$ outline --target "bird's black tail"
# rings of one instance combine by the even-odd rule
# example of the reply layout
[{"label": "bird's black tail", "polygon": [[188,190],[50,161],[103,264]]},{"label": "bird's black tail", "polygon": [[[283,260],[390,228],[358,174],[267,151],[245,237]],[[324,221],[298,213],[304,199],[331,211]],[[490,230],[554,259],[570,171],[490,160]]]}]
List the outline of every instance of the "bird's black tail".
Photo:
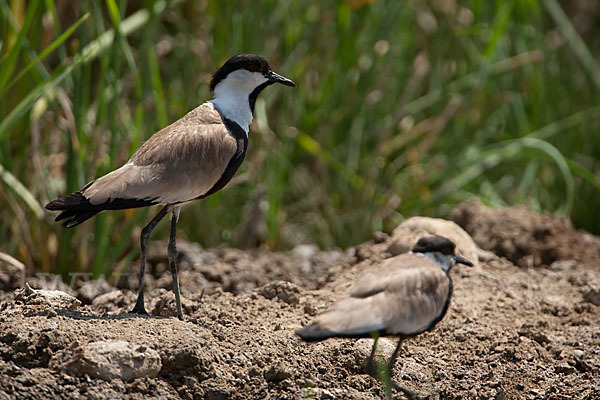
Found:
[{"label": "bird's black tail", "polygon": [[329,330],[320,326],[318,323],[314,322],[310,324],[301,328],[296,329],[295,332],[299,337],[305,341],[313,342],[323,340],[333,336],[335,336],[335,334]]},{"label": "bird's black tail", "polygon": [[65,220],[61,225],[68,228],[74,227],[78,225],[97,214],[103,210],[92,206],[87,198],[85,198],[79,191],[52,201],[46,204],[45,208],[52,211],[63,211],[56,217],[55,221]]},{"label": "bird's black tail", "polygon": [[88,198],[82,193],[94,183],[94,180],[78,191],[50,202],[46,204],[45,208],[52,211],[63,211],[56,217],[55,221],[65,220],[61,225],[68,228],[76,226],[104,210],[111,210],[126,209],[142,207],[158,204],[155,198],[140,199],[136,198],[112,198],[100,204],[92,204]]}]

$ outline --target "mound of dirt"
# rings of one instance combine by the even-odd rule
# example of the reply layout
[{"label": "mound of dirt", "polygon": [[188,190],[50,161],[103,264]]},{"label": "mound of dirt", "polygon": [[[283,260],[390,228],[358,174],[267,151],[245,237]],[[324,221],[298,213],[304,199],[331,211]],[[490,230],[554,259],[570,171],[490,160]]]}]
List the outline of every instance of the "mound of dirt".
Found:
[{"label": "mound of dirt", "polygon": [[[321,287],[332,278],[326,273],[333,264],[346,264],[352,260],[353,256],[336,249],[321,252],[316,245],[299,245],[287,252],[271,252],[264,248],[258,248],[242,250],[222,247],[209,250],[202,249],[197,243],[178,243],[179,255],[178,260],[181,273],[180,278],[182,294],[189,295],[205,290],[206,293],[211,293],[217,289],[235,294],[252,291],[274,280],[288,281],[306,289],[316,289]],[[171,276],[169,271],[167,253],[167,241],[157,241],[149,244],[148,255],[149,270],[147,285],[151,288],[156,287],[171,290]],[[122,288],[137,288],[137,265],[133,265],[129,273],[117,285]]]},{"label": "mound of dirt", "polygon": [[483,249],[491,251],[521,266],[531,266],[550,265],[557,260],[574,260],[580,262],[592,261],[597,263],[600,258],[600,239],[586,232],[575,230],[568,218],[557,219],[547,214],[534,214],[522,206],[510,207],[494,210],[487,208],[477,198],[461,204],[453,210],[452,219],[470,234],[478,245]]},{"label": "mound of dirt", "polygon": [[[106,287],[103,282],[97,298],[85,300],[81,287],[72,291],[84,304],[73,309],[56,307],[40,301],[38,292],[5,292],[0,298],[0,399],[97,398],[265,399],[382,399],[385,394],[380,384],[364,372],[363,364],[372,346],[372,339],[332,339],[317,343],[303,343],[292,333],[343,295],[358,276],[387,257],[393,238],[378,233],[373,240],[342,253],[307,250],[276,253],[227,249],[203,250],[192,244],[181,246],[183,305],[186,321],[176,320],[174,296],[168,289],[170,273],[162,273],[166,247],[161,242],[152,258],[154,271],[146,297],[147,308],[154,316],[145,317],[128,314],[136,298],[131,290]],[[449,312],[433,331],[405,341],[392,376],[425,398],[540,399],[600,399],[600,307],[593,299],[600,298],[598,257],[555,259],[550,268],[521,268],[496,255],[480,252],[479,266],[452,270],[455,290]],[[388,357],[395,345],[395,338],[383,338],[378,347]],[[539,220],[539,215],[523,212],[519,219]],[[477,225],[499,224],[494,217],[488,221],[481,217]],[[521,233],[533,236],[540,227],[532,223],[531,230]],[[570,230],[561,239],[569,242]],[[501,232],[509,227],[495,225]]]}]

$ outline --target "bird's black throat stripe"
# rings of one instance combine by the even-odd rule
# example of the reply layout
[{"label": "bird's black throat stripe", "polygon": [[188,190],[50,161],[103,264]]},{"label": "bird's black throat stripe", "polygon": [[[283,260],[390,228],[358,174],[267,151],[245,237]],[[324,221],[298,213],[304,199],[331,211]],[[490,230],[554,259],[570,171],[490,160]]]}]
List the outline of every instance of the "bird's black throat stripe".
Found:
[{"label": "bird's black throat stripe", "polygon": [[250,94],[248,99],[250,108],[252,113],[254,113],[255,104],[258,96],[265,88],[275,83],[271,81],[267,81],[255,88],[251,94]]},{"label": "bird's black throat stripe", "polygon": [[237,148],[235,153],[229,162],[220,178],[208,192],[196,198],[197,199],[202,199],[216,192],[224,187],[233,177],[244,160],[248,144],[248,137],[245,131],[236,123],[226,118],[222,117],[224,123],[229,132],[236,140],[237,144]]},{"label": "bird's black throat stripe", "polygon": [[425,329],[419,333],[427,331],[432,330],[435,325],[440,321],[441,321],[447,312],[449,307],[453,291],[453,282],[450,276],[449,271],[446,271],[446,275],[448,279],[448,294],[445,301],[443,308],[439,315],[433,320],[431,322],[429,326]]}]

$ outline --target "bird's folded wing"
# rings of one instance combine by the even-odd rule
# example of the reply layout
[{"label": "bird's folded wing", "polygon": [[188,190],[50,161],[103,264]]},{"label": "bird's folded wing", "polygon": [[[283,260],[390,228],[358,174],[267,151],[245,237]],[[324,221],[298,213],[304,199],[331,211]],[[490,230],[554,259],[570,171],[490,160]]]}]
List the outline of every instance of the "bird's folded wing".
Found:
[{"label": "bird's folded wing", "polygon": [[372,296],[387,289],[390,284],[396,284],[408,279],[413,279],[416,273],[415,268],[419,269],[423,268],[439,270],[439,267],[431,260],[423,255],[406,253],[386,260],[379,266],[372,268],[359,278],[357,282],[350,289],[349,295],[353,297],[367,297]]},{"label": "bird's folded wing", "polygon": [[210,103],[205,103],[192,111],[182,118],[158,132],[145,142],[124,166],[96,180],[81,193],[93,204],[101,204],[119,199],[151,199],[157,203],[176,203],[194,199],[206,193],[220,178],[237,149],[237,141],[227,130],[219,114]]},{"label": "bird's folded wing", "polygon": [[413,268],[405,270],[403,274],[393,274],[387,282],[386,290],[373,298],[373,312],[381,317],[384,322],[387,334],[411,336],[424,331],[430,328],[438,319],[443,314],[450,290],[450,281],[444,272],[437,266],[433,268]]},{"label": "bird's folded wing", "polygon": [[374,313],[372,298],[350,298],[345,298],[334,304],[332,308],[326,312],[320,315],[310,324],[295,332],[305,340],[316,340],[338,336],[346,337],[351,336],[368,336],[369,333],[385,330],[385,325],[381,315]]},{"label": "bird's folded wing", "polygon": [[362,276],[350,290],[350,296],[355,298],[370,299],[371,312],[383,321],[386,331],[391,334],[411,335],[428,328],[430,323],[442,312],[450,289],[450,281],[443,270],[433,260],[418,254],[405,254],[386,260],[383,264]]}]

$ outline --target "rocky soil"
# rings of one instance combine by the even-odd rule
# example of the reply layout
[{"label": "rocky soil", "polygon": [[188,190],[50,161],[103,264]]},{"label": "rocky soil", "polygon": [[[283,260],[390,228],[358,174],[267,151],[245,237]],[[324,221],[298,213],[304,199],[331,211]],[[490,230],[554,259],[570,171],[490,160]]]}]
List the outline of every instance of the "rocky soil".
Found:
[{"label": "rocky soil", "polygon": [[[363,364],[370,351],[372,339],[332,339],[317,343],[303,343],[293,332],[345,294],[356,278],[383,259],[402,252],[418,237],[428,232],[446,235],[457,243],[459,253],[476,261],[475,268],[457,266],[452,272],[455,290],[448,315],[433,331],[405,341],[392,377],[428,399],[599,399],[600,391],[600,238],[574,230],[568,222],[514,207],[493,211],[474,201],[457,207],[452,217],[468,234],[451,222],[421,218],[407,220],[390,235],[375,233],[372,241],[344,251],[321,251],[310,245],[300,246],[288,252],[273,253],[264,249],[242,250],[223,248],[205,250],[192,243],[180,243],[180,271],[185,321],[176,320],[170,273],[166,272],[166,242],[153,243],[147,280],[146,307],[154,316],[143,317],[125,313],[133,307],[137,266],[132,266],[132,274],[115,282],[79,280],[72,288],[41,277],[27,277],[28,288],[5,290],[0,296],[0,399],[97,398],[270,399],[384,399],[383,386],[364,372]],[[395,338],[380,339],[380,352],[388,356],[395,346]],[[23,282],[1,269],[1,281],[20,286]],[[44,287],[69,293],[78,299],[55,292],[40,292],[33,289]]]}]

